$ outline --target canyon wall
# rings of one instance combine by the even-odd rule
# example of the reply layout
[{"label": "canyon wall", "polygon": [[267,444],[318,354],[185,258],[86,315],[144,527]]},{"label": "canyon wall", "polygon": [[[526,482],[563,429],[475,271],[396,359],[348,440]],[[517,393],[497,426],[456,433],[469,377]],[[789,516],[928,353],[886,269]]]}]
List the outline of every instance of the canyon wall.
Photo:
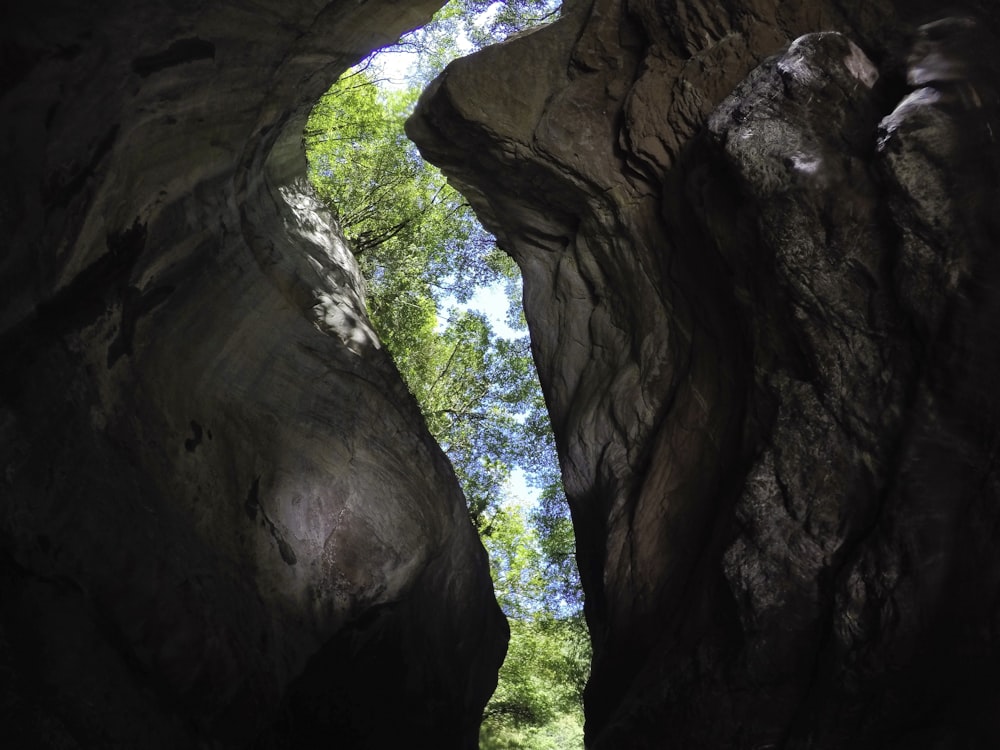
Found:
[{"label": "canyon wall", "polygon": [[595,661],[586,696],[587,746],[595,750],[658,748],[981,748],[1000,744],[1000,509],[997,315],[1000,302],[1000,54],[1000,12],[994,2],[955,3],[945,13],[930,3],[834,1],[577,0],[552,24],[455,62],[426,91],[407,132],[465,195],[524,272],[525,307],[573,515]]},{"label": "canyon wall", "polygon": [[42,2],[6,5],[0,24],[0,149],[4,171],[0,213],[0,599],[0,743],[6,747],[101,748],[476,747],[480,717],[504,652],[508,629],[494,598],[485,554],[470,523],[454,474],[366,319],[358,270],[332,220],[307,187],[300,132],[311,106],[345,67],[430,17],[434,2]]}]

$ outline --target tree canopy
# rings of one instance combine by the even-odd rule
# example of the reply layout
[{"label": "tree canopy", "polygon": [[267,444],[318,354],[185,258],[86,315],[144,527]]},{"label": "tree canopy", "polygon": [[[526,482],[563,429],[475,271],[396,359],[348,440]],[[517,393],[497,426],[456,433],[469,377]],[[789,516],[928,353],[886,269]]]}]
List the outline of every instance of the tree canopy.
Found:
[{"label": "tree canopy", "polygon": [[498,338],[484,315],[463,306],[479,287],[502,282],[514,289],[519,279],[516,267],[495,245],[462,198],[433,167],[425,163],[403,133],[403,123],[418,91],[385,91],[376,86],[371,68],[351,72],[334,85],[315,107],[305,132],[312,180],[320,196],[334,212],[365,276],[368,313],[422,410],[431,431],[451,459],[467,497],[472,518],[481,532],[486,528],[486,512],[501,494],[522,451],[533,452],[522,419],[534,405],[537,389],[527,335],[510,340]]},{"label": "tree canopy", "polygon": [[411,83],[426,85],[452,60],[471,51],[499,42],[518,32],[540,25],[557,17],[562,3],[550,0],[451,0],[435,14],[430,23],[409,33],[390,49],[411,51],[418,57],[409,77]]},{"label": "tree canopy", "polygon": [[[486,710],[481,747],[565,748],[582,746],[582,691],[589,668],[589,643],[583,621],[573,533],[561,485],[555,448],[520,305],[519,269],[478,223],[469,205],[417,151],[404,135],[403,126],[422,85],[463,48],[482,46],[554,14],[552,3],[529,0],[495,3],[478,0],[453,0],[425,27],[404,38],[399,48],[417,52],[407,86],[398,89],[382,85],[378,54],[344,75],[315,105],[304,134],[311,180],[319,196],[332,210],[365,275],[368,314],[421,408],[430,430],[450,458],[467,499],[470,517],[489,552],[497,598],[511,622],[511,641],[497,690]],[[505,335],[498,335],[487,315],[469,304],[479,289],[503,287],[508,299]],[[529,504],[508,496],[513,473],[523,473],[536,496]]]}]

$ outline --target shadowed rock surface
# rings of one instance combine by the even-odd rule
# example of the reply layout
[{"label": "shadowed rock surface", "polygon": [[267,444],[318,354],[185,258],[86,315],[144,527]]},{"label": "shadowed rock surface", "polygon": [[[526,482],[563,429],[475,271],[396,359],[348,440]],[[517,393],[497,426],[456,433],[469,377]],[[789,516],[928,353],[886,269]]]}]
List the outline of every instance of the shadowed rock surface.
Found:
[{"label": "shadowed rock surface", "polygon": [[508,630],[493,596],[487,563],[452,472],[366,319],[357,267],[329,217],[307,188],[300,132],[311,105],[346,66],[429,17],[435,3],[273,2],[43,2],[6,6],[1,20],[0,149],[4,171],[0,216],[0,709],[4,747],[105,748],[268,747],[475,747],[481,711],[495,684]]},{"label": "shadowed rock surface", "polygon": [[981,748],[1000,744],[1000,486],[997,475],[1000,357],[995,330],[1000,299],[999,13],[994,3],[961,3],[944,13],[930,5],[878,2],[656,2],[574,2],[557,23],[453,63],[425,94],[407,130],[429,160],[440,165],[522,267],[535,355],[553,421],[572,510],[595,657],[586,699],[589,748]]}]

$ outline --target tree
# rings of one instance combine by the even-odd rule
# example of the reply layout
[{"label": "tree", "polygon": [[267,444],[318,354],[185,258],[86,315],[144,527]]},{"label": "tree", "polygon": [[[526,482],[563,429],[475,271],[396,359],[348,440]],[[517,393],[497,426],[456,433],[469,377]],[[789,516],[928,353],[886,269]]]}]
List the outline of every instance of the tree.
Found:
[{"label": "tree", "polygon": [[425,163],[403,133],[403,122],[416,98],[416,89],[401,92],[383,91],[376,86],[372,67],[366,66],[344,76],[321,98],[309,119],[304,136],[311,179],[320,197],[333,210],[367,280],[367,303],[370,317],[423,411],[430,430],[449,455],[465,491],[473,519],[481,529],[480,516],[501,494],[513,466],[519,428],[516,417],[530,407],[533,373],[527,339],[511,342],[497,339],[484,316],[458,309],[481,285],[517,279],[516,267],[479,225],[466,202],[433,167]]},{"label": "tree", "polygon": [[[369,315],[421,408],[430,430],[452,462],[467,499],[470,515],[489,553],[497,598],[511,622],[511,641],[497,691],[487,707],[480,745],[485,748],[578,748],[582,743],[582,692],[589,668],[589,644],[583,619],[572,529],[561,484],[555,447],[520,308],[520,279],[516,267],[481,227],[467,203],[419,154],[403,133],[403,123],[418,95],[415,81],[428,80],[461,45],[482,45],[526,22],[554,13],[552,3],[527,0],[491,4],[482,0],[454,0],[427,26],[404,43],[421,51],[410,88],[397,92],[379,86],[377,58],[370,60],[341,78],[315,106],[304,135],[312,183],[338,220],[364,274]],[[519,336],[498,337],[485,316],[465,306],[477,288],[496,283],[505,283]],[[514,469],[522,470],[539,493],[536,506],[527,509],[506,499],[505,488]]]},{"label": "tree", "polygon": [[427,84],[452,60],[471,51],[502,41],[511,35],[556,19],[562,3],[552,0],[451,0],[434,15],[430,23],[405,35],[393,48],[414,52],[418,57],[410,79],[411,83],[422,86]]},{"label": "tree", "polygon": [[487,706],[481,731],[481,748],[529,748],[533,750],[582,747],[582,694],[589,674],[590,644],[582,614],[578,608],[568,611],[551,600],[552,583],[547,574],[545,543],[529,512],[517,504],[508,504],[497,512],[492,533],[483,539],[489,553],[498,599],[509,620],[511,635],[507,656],[500,670],[498,687]]}]

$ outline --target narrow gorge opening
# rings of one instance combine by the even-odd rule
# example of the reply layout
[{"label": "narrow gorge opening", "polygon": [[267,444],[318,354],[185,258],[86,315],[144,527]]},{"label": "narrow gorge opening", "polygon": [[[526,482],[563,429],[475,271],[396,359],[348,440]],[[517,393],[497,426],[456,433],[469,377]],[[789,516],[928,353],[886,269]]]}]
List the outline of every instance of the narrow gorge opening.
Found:
[{"label": "narrow gorge opening", "polygon": [[404,124],[420,93],[450,60],[557,16],[559,5],[551,0],[523,0],[507,3],[484,0],[452,0],[425,26],[406,35],[395,45],[378,50],[344,74],[314,106],[304,134],[311,183],[336,219],[365,277],[367,313],[419,405],[431,432],[450,459],[467,500],[470,518],[487,550],[496,596],[510,624],[511,638],[496,692],[486,708],[480,738],[481,748],[577,748],[583,745],[582,693],[589,674],[590,644],[584,620],[573,530],[562,485],[552,431],[535,368],[521,302],[521,271],[478,221],[467,201],[423,158],[404,133]]}]

